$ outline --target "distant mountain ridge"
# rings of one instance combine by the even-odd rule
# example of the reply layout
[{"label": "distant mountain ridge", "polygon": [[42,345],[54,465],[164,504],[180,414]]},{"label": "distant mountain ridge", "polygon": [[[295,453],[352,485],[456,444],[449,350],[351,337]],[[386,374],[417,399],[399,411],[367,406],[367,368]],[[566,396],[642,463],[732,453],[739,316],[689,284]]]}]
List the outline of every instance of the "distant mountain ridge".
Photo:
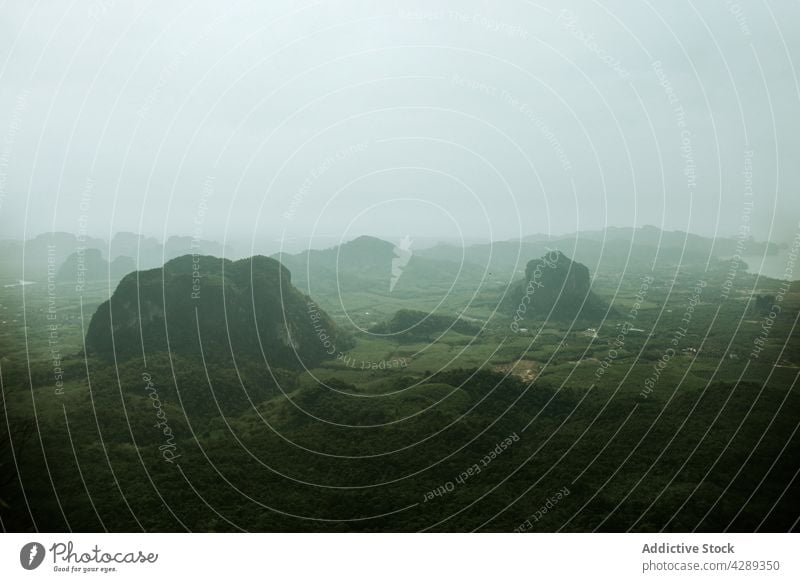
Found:
[{"label": "distant mountain ridge", "polygon": [[498,241],[462,247],[444,244],[419,251],[420,256],[440,260],[453,260],[464,255],[466,261],[477,266],[487,266],[492,271],[505,277],[515,277],[522,273],[529,258],[543,255],[551,250],[557,250],[588,266],[596,272],[617,273],[624,271],[650,272],[655,261],[663,265],[691,264],[712,266],[737,253],[746,254],[777,253],[781,246],[774,243],[756,242],[749,238],[741,239],[724,238],[712,239],[679,231],[666,232],[652,226],[645,226],[640,228],[612,227],[599,231],[585,231],[569,235],[531,235],[518,240]]},{"label": "distant mountain ridge", "polygon": [[121,255],[110,262],[104,259],[100,250],[95,248],[89,248],[75,252],[67,257],[58,270],[56,279],[60,283],[69,283],[75,286],[76,291],[82,291],[86,282],[108,280],[114,282],[118,281],[127,274],[135,270],[135,263],[132,258]]},{"label": "distant mountain ridge", "polygon": [[[417,248],[411,241],[409,249],[403,249],[400,240],[394,243],[371,236],[362,236],[327,249],[312,249],[294,253],[279,253],[271,255],[291,269],[299,288],[317,287],[325,294],[335,294],[339,291],[362,290],[379,293],[398,292],[417,292],[426,285],[447,288],[450,284],[473,286],[489,273],[496,279],[510,281],[520,276],[529,258],[543,255],[551,249],[560,251],[598,272],[618,272],[622,270],[650,270],[654,261],[672,264],[703,264],[723,260],[735,254],[752,256],[777,254],[784,245],[745,238],[722,237],[714,239],[680,231],[663,231],[654,226],[614,227],[565,235],[532,234],[520,239],[471,244],[461,246],[443,243]],[[95,249],[100,251],[102,260],[112,262],[121,257],[130,257],[138,269],[155,268],[172,259],[187,254],[231,256],[234,250],[217,242],[185,236],[171,236],[163,242],[155,238],[127,232],[119,232],[109,241],[62,232],[42,234],[26,241],[0,240],[0,279],[11,281],[22,279],[41,281],[45,279],[52,264],[57,272],[76,253]],[[122,261],[112,272],[118,275],[129,261]],[[408,259],[397,261],[401,253]]]},{"label": "distant mountain ridge", "polygon": [[467,335],[474,335],[482,331],[480,326],[456,316],[433,314],[417,310],[404,309],[396,312],[392,318],[373,327],[370,331],[376,334],[392,336],[402,341],[431,340],[435,335],[451,331]]},{"label": "distant mountain ridge", "polygon": [[[86,236],[80,237],[73,233],[55,232],[41,234],[25,241],[15,240],[0,240],[0,280],[11,280],[24,279],[40,281],[55,275],[64,266],[64,270],[58,277],[62,282],[74,280],[71,274],[72,266],[77,269],[81,254],[88,255],[86,259],[94,266],[93,273],[102,270],[103,265],[109,262],[116,265],[112,272],[114,282],[123,275],[136,269],[148,269],[162,266],[165,262],[186,254],[213,255],[220,256],[230,254],[230,249],[214,241],[184,236],[171,236],[162,244],[157,238],[126,232],[119,232],[109,241],[99,238]],[[107,278],[108,269],[102,276],[92,276],[93,280]]]},{"label": "distant mountain ridge", "polygon": [[582,231],[566,235],[551,237],[544,235],[532,235],[521,238],[525,242],[538,242],[556,240],[592,240],[610,243],[616,241],[628,241],[636,244],[662,247],[677,247],[688,248],[694,251],[700,250],[722,256],[733,254],[738,246],[743,244],[749,254],[776,254],[781,246],[772,242],[755,241],[751,235],[742,239],[724,236],[711,238],[679,230],[671,231],[664,230],[652,225],[645,225],[640,227],[618,227],[610,226],[602,230],[590,231]]}]

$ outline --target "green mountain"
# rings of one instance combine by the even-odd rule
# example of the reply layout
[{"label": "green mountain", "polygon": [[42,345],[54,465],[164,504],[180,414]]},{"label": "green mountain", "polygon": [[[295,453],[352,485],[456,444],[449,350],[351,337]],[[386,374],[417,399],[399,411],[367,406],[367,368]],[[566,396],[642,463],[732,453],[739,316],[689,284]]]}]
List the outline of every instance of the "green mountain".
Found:
[{"label": "green mountain", "polygon": [[591,280],[588,268],[584,265],[573,261],[559,251],[550,251],[541,258],[528,262],[523,280],[515,284],[510,290],[504,302],[505,311],[512,315],[518,324],[528,321],[544,319],[601,319],[608,306],[591,291]]},{"label": "green mountain", "polygon": [[415,310],[403,309],[396,312],[392,318],[373,327],[370,331],[375,334],[384,335],[390,335],[401,341],[435,340],[435,335],[441,334],[448,331],[452,331],[466,335],[474,335],[480,332],[480,326],[456,316],[438,315]]},{"label": "green mountain", "polygon": [[258,256],[234,262],[214,257],[186,255],[168,262],[163,268],[131,273],[122,280],[110,300],[100,305],[90,323],[86,338],[87,353],[105,358],[128,359],[151,353],[165,352],[202,357],[207,360],[228,362],[231,358],[254,357],[280,369],[312,366],[346,348],[349,341],[339,333],[327,314],[292,285],[290,272],[274,259]]}]

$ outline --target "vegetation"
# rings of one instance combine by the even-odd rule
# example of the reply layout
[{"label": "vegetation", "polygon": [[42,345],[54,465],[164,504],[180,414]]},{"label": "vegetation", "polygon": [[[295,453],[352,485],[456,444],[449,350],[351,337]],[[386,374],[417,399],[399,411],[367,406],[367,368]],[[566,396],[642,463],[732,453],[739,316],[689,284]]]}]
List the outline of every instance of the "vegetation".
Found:
[{"label": "vegetation", "polygon": [[[785,531],[797,526],[797,374],[799,285],[731,270],[721,256],[676,264],[667,251],[653,263],[647,246],[622,270],[584,267],[561,253],[528,255],[526,269],[509,278],[475,263],[460,271],[438,248],[438,258],[408,262],[391,290],[393,245],[370,239],[341,252],[359,252],[330,270],[334,249],[280,260],[263,257],[234,261],[192,254],[167,262],[163,268],[128,273],[114,289],[105,280],[90,280],[79,295],[73,281],[0,288],[0,377],[2,381],[0,515],[4,529],[14,531],[420,531]],[[533,316],[514,324],[514,308],[539,267]],[[314,269],[284,264],[311,258]],[[688,250],[700,254],[708,245],[704,239]],[[544,514],[540,507],[553,498],[558,502]]]}]

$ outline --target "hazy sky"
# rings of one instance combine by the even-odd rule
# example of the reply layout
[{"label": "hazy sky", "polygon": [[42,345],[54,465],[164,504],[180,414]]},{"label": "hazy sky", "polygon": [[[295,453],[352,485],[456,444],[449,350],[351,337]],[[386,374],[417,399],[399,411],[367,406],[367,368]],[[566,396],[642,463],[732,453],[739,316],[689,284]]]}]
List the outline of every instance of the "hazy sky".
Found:
[{"label": "hazy sky", "polygon": [[3,4],[0,29],[0,238],[30,236],[54,229],[103,236],[125,229],[162,237],[175,234],[234,241],[316,236],[351,238],[357,235],[504,239],[526,234],[649,224],[705,234],[734,235],[744,224],[759,239],[787,240],[797,232],[800,209],[800,2],[547,2],[506,1],[386,2],[144,2],[105,0],[67,2],[12,0]]}]

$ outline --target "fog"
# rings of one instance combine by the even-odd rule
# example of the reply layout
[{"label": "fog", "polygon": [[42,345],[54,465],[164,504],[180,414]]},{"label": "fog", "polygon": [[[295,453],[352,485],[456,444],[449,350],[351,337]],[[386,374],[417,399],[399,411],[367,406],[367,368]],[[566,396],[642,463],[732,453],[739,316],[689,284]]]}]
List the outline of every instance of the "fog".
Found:
[{"label": "fog", "polygon": [[800,4],[759,2],[663,3],[401,2],[150,3],[98,0],[90,2],[6,2],[0,22],[0,222],[3,237],[27,238],[53,229],[107,238],[122,230],[155,236],[188,235],[229,242],[241,247],[309,241],[323,246],[363,234],[423,240],[499,240],[539,233],[557,234],[615,226],[653,225],[711,236],[732,236],[744,231],[762,240],[787,241],[796,234],[800,215],[800,98],[796,62],[800,49]]}]

